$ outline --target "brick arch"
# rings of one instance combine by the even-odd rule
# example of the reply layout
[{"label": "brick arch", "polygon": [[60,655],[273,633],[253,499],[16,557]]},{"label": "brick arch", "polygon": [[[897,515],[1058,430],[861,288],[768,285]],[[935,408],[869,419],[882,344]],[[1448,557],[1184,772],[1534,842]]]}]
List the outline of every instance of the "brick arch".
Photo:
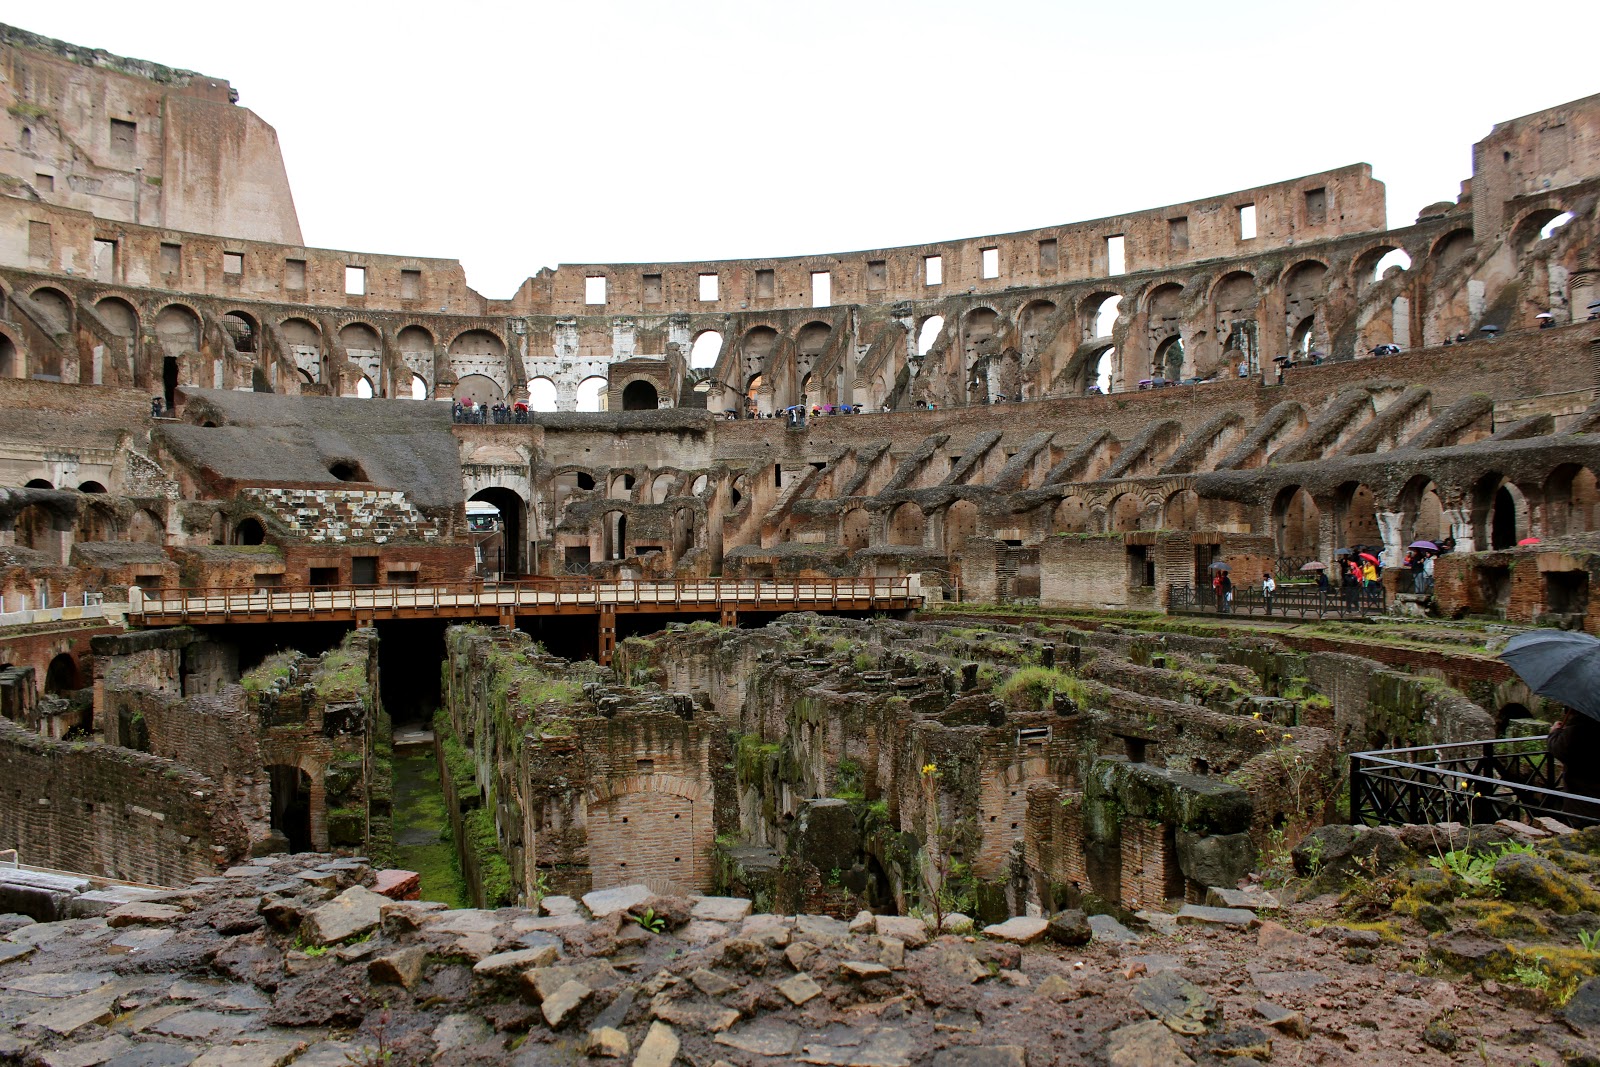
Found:
[{"label": "brick arch", "polygon": [[711,804],[712,792],[708,785],[684,776],[663,773],[657,774],[632,774],[616,781],[601,782],[591,788],[588,798],[588,804],[599,804],[625,796],[648,792],[661,793],[680,797],[699,803]]}]

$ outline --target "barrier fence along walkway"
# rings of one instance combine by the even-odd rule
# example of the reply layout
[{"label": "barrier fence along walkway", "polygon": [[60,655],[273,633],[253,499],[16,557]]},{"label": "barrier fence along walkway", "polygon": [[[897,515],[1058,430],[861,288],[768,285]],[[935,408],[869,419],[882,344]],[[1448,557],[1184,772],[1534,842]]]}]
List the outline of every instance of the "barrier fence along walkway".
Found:
[{"label": "barrier fence along walkway", "polygon": [[601,614],[645,612],[734,613],[743,611],[832,610],[900,610],[921,606],[922,596],[917,575],[827,580],[717,579],[669,581],[562,579],[510,582],[461,582],[422,586],[345,586],[293,589],[192,589],[130,590],[129,621],[135,625],[170,625],[189,622],[259,622],[310,619],[346,619],[507,616],[549,614]]},{"label": "barrier fence along walkway", "polygon": [[1350,755],[1351,823],[1371,825],[1431,824],[1441,822],[1488,823],[1507,818],[1527,822],[1546,815],[1576,827],[1600,823],[1600,801],[1561,791],[1557,761],[1548,754],[1548,736],[1500,739],[1357,753]]},{"label": "barrier fence along walkway", "polygon": [[[1323,592],[1314,587],[1281,586],[1268,598],[1259,587],[1234,588],[1232,600],[1221,614],[1276,616],[1300,618],[1359,617],[1384,614],[1387,609],[1387,596],[1381,586],[1371,592],[1357,589],[1343,590],[1336,588]],[[1219,613],[1216,593],[1209,586],[1169,585],[1167,608],[1169,612],[1198,612]]]}]

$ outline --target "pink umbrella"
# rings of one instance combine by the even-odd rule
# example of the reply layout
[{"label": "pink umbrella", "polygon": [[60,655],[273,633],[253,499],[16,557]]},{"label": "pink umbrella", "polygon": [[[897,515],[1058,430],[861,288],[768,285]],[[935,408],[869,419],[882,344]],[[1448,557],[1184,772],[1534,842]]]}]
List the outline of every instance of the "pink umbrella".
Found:
[{"label": "pink umbrella", "polygon": [[1517,542],[1518,546],[1524,546],[1533,545],[1541,543],[1539,538],[1533,537],[1528,537],[1522,539]]}]

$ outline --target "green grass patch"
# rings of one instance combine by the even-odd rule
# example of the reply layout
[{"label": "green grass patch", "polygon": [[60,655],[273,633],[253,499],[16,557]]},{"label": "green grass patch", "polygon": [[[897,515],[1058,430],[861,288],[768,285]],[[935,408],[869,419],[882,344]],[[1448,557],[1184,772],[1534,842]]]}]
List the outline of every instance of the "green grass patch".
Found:
[{"label": "green grass patch", "polygon": [[424,900],[441,902],[453,907],[467,907],[466,887],[460,869],[436,761],[430,752],[395,758],[393,765],[395,781],[393,815],[396,843],[394,847],[395,865],[401,869],[417,871],[420,881],[419,896]]}]

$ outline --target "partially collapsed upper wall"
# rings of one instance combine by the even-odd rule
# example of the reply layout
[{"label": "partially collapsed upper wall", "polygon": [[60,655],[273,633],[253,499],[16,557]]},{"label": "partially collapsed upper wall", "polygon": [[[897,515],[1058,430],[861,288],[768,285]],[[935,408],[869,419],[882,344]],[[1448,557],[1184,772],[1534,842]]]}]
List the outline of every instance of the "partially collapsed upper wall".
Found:
[{"label": "partially collapsed upper wall", "polygon": [[291,244],[301,241],[298,221],[275,131],[252,112],[233,103],[236,96],[227,81],[76,46],[0,25],[0,102],[7,108],[0,118],[0,181],[12,195],[89,212],[102,219]]}]

